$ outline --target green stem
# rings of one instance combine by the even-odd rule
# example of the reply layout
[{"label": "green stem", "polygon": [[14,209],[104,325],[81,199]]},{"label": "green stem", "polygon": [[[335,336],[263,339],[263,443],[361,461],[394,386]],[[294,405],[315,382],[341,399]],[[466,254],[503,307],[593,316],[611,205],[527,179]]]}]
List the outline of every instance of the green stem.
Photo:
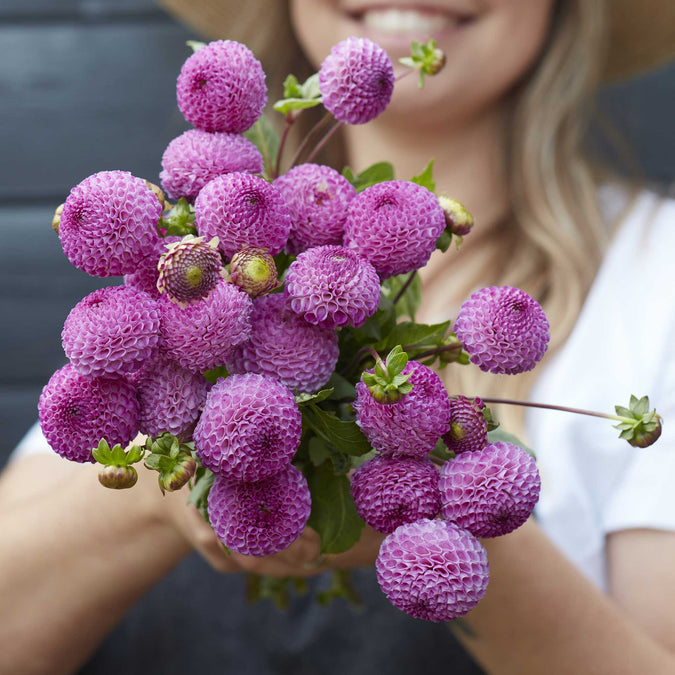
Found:
[{"label": "green stem", "polygon": [[340,122],[336,122],[329,130],[317,144],[307,158],[305,163],[309,163],[313,161],[320,151],[332,137],[336,132],[343,124]]},{"label": "green stem", "polygon": [[397,303],[405,293],[408,289],[413,281],[418,270],[413,270],[409,275],[405,282],[392,301],[395,306]]},{"label": "green stem", "polygon": [[[415,360],[419,360],[424,359],[431,356],[435,356],[442,353],[447,351],[460,350],[462,349],[462,343],[458,342],[449,345],[445,345],[437,347],[421,352],[412,358]],[[409,346],[404,346],[402,351],[407,351],[416,347],[414,344]]]},{"label": "green stem", "polygon": [[329,122],[332,117],[331,113],[327,112],[314,126],[307,134],[297,149],[291,161],[290,167],[295,166],[308,144],[311,138],[324,126]]},{"label": "green stem", "polygon": [[291,113],[287,114],[285,119],[286,123],[282,134],[278,150],[273,175],[269,177],[273,180],[280,175],[281,161],[284,148],[291,127],[297,117],[296,115]]},{"label": "green stem", "polygon": [[619,421],[622,422],[635,422],[634,419],[603,413],[565,406],[562,406],[509,399],[489,398],[480,397],[483,402],[488,404],[493,403],[499,404],[516,405],[528,407],[555,410]]},{"label": "green stem", "polygon": [[380,366],[384,373],[388,381],[390,376],[385,363],[382,359],[378,352],[371,346],[367,346],[367,350],[370,354],[375,360],[376,364],[380,363]]}]

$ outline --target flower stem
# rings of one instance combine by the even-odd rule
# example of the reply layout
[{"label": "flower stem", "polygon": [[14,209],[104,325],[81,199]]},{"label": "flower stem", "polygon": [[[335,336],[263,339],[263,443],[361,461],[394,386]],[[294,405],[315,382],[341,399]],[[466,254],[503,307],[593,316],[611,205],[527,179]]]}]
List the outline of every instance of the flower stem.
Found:
[{"label": "flower stem", "polygon": [[382,359],[378,352],[371,346],[367,346],[366,348],[368,352],[374,359],[377,365],[379,363],[381,368],[384,372],[386,378],[388,379],[390,376],[384,361]]},{"label": "flower stem", "polygon": [[305,150],[311,138],[317,134],[330,120],[332,117],[331,113],[327,112],[314,126],[307,134],[297,149],[291,161],[291,167],[295,166],[304,150]]},{"label": "flower stem", "polygon": [[417,272],[417,270],[413,270],[409,275],[405,282],[392,301],[395,306],[401,298],[405,293],[412,283]]},{"label": "flower stem", "polygon": [[528,407],[555,410],[596,417],[619,421],[635,421],[624,417],[582,409],[563,406],[510,399],[489,398],[481,397],[482,401],[489,404],[492,403],[512,405],[516,405]]},{"label": "flower stem", "polygon": [[281,163],[282,156],[289,132],[292,125],[297,117],[291,113],[286,115],[284,128],[277,153],[276,161],[273,174],[270,178],[273,180],[280,175]]},{"label": "flower stem", "polygon": [[332,137],[336,132],[343,124],[340,122],[336,122],[316,145],[310,154],[305,161],[308,163],[313,161],[320,151]]},{"label": "flower stem", "polygon": [[[415,360],[420,360],[446,352],[456,350],[461,350],[463,345],[459,341],[452,344],[435,347],[419,353],[412,358]],[[404,352],[417,347],[414,345],[407,345],[403,347]]]}]

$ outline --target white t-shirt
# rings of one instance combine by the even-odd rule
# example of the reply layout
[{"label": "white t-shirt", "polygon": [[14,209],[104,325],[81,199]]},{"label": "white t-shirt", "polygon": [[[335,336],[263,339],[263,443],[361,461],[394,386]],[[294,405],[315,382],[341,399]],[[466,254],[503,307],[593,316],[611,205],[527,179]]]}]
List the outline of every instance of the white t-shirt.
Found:
[{"label": "white t-shirt", "polygon": [[[541,526],[565,554],[596,584],[606,590],[605,557],[605,535],[616,530],[639,527],[675,530],[675,355],[675,229],[675,202],[644,192],[638,199],[617,232],[569,339],[541,372],[530,398],[535,401],[614,413],[614,404],[627,406],[631,394],[650,396],[650,402],[665,420],[661,439],[648,449],[634,448],[618,438],[618,432],[608,420],[538,409],[528,412],[527,429],[542,477],[542,491],[536,514]],[[36,424],[16,448],[13,456],[51,452]],[[610,210],[622,200],[622,194],[610,190],[602,192]]]},{"label": "white t-shirt", "polygon": [[598,273],[574,329],[565,344],[541,372],[530,396],[531,401],[564,405],[614,414],[614,405],[628,406],[630,395],[650,396],[650,405],[664,418],[662,437],[650,448],[634,448],[618,437],[619,431],[607,420],[561,412],[529,409],[526,424],[542,479],[542,492],[535,514],[546,533],[591,580],[606,591],[605,535],[619,530],[642,527],[675,530],[675,202],[646,191],[641,194],[620,227]]}]

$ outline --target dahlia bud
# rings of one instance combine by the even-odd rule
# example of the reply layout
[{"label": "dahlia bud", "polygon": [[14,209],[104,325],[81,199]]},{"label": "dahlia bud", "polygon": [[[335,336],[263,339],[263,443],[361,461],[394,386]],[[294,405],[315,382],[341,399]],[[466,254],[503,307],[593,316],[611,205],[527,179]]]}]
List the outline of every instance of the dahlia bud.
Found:
[{"label": "dahlia bud", "polygon": [[146,185],[157,197],[163,209],[164,209],[166,205],[165,200],[165,195],[161,188],[147,180],[144,181]]},{"label": "dahlia bud", "polygon": [[131,466],[117,466],[110,465],[102,467],[99,471],[98,479],[101,484],[105,487],[113,489],[125,489],[133,487],[136,483],[138,479],[138,475],[136,469]]},{"label": "dahlia bud", "polygon": [[159,274],[157,282],[157,287],[160,292],[166,294],[169,299],[183,307],[187,306],[190,302],[197,301],[207,296],[225,274],[218,249],[218,240],[216,236],[207,243],[204,238],[187,235],[181,241],[167,245],[167,251],[160,259],[158,265]]},{"label": "dahlia bud", "polygon": [[660,437],[662,430],[662,417],[657,414],[655,409],[649,411],[649,398],[645,396],[639,399],[631,394],[629,407],[615,406],[616,416],[610,416],[620,422],[614,427],[620,430],[620,438],[627,441],[631,446],[644,448],[650,446]]},{"label": "dahlia bud", "polygon": [[52,227],[57,234],[59,233],[60,222],[61,220],[61,215],[63,210],[64,204],[60,204],[56,209],[52,221]]},{"label": "dahlia bud", "polygon": [[266,249],[245,247],[233,256],[230,263],[230,277],[232,282],[244,291],[251,297],[257,297],[268,293],[278,286],[276,265],[274,259]]},{"label": "dahlia bud", "polygon": [[186,453],[180,453],[178,460],[172,470],[165,473],[160,473],[158,480],[160,488],[164,494],[165,490],[171,492],[181,489],[192,477],[195,473],[197,466],[196,460],[190,455]]},{"label": "dahlia bud", "polygon": [[470,232],[474,224],[474,219],[470,212],[459,202],[449,197],[445,194],[441,194],[438,198],[439,203],[444,212],[446,227],[453,235],[460,236],[465,236]]}]

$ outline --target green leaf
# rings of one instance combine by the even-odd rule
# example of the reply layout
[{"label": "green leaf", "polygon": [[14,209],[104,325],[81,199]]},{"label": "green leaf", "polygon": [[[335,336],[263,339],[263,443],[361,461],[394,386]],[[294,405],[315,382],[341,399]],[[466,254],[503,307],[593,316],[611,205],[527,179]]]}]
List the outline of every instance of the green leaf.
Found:
[{"label": "green leaf", "polygon": [[226,366],[219,366],[213,369],[205,371],[203,374],[206,380],[213,384],[215,384],[219,378],[228,378],[228,372]]},{"label": "green leaf", "polygon": [[268,176],[272,175],[279,147],[280,140],[277,131],[266,116],[262,115],[250,129],[243,134],[247,139],[254,143],[263,156],[266,175]]},{"label": "green leaf", "polygon": [[285,115],[292,111],[313,107],[320,104],[321,100],[318,82],[318,72],[310,77],[301,85],[294,75],[288,75],[283,86],[283,98],[273,104],[274,110]]},{"label": "green leaf", "polygon": [[299,394],[295,396],[295,401],[298,406],[303,406],[310,402],[314,403],[318,403],[327,399],[331,396],[333,392],[333,388],[328,388],[320,391],[314,394],[304,393]]},{"label": "green leaf", "polygon": [[359,540],[364,524],[357,512],[350,494],[350,484],[348,479],[345,475],[335,476],[329,462],[325,463],[318,467],[309,467],[307,478],[312,500],[312,505],[308,525],[318,533],[321,539],[321,546],[320,550],[322,554],[330,554],[343,552],[349,549]]},{"label": "green leaf", "polygon": [[377,345],[377,348],[383,350],[390,349],[397,345],[405,345],[407,348],[411,346],[439,346],[444,338],[450,326],[450,322],[447,321],[442,323],[429,325],[410,322],[404,322],[398,323],[386,337],[383,343]]},{"label": "green leaf", "polygon": [[135,463],[141,460],[145,452],[144,448],[134,445],[127,451],[127,465]]},{"label": "green leaf", "polygon": [[397,344],[389,353],[386,358],[386,365],[390,376],[395,376],[402,372],[408,362],[408,355],[402,349],[401,345]]},{"label": "green leaf", "polygon": [[[407,317],[413,320],[421,302],[422,288],[421,280],[419,274],[416,274],[406,290],[396,304],[396,314],[398,318]],[[409,274],[405,274],[386,279],[382,284],[382,294],[392,301],[399,293],[409,278]]]},{"label": "green leaf", "polygon": [[342,174],[355,188],[357,193],[362,191],[371,186],[382,182],[394,180],[394,170],[393,166],[390,162],[382,161],[371,165],[355,176],[349,167],[344,168]]},{"label": "green leaf", "polygon": [[206,521],[209,522],[207,506],[209,492],[214,482],[215,476],[210,470],[203,467],[199,467],[195,475],[196,479],[187,501],[188,504],[193,504],[200,512]]},{"label": "green leaf", "polygon": [[338,373],[334,372],[326,385],[333,390],[333,392],[330,397],[333,400],[341,400],[343,399],[354,400],[356,396],[356,391],[355,386],[344,377]]},{"label": "green leaf", "polygon": [[411,182],[412,182],[424,187],[432,193],[435,193],[436,185],[433,176],[433,169],[434,159],[431,159],[423,171],[419,174],[411,178]]},{"label": "green leaf", "polygon": [[631,396],[631,408],[633,412],[637,417],[641,417],[646,414],[649,410],[649,400],[647,396],[643,396],[643,397],[636,401],[635,405],[633,405],[633,398],[636,398]]},{"label": "green leaf", "polygon": [[618,416],[625,417],[630,419],[634,419],[634,416],[631,410],[622,406],[617,405],[616,407],[615,405],[615,411]]},{"label": "green leaf", "polygon": [[284,81],[283,86],[283,98],[303,98],[303,92],[299,82],[296,76],[289,74]]},{"label": "green leaf", "polygon": [[331,453],[330,449],[322,439],[314,435],[308,442],[308,453],[311,463],[315,466],[319,466],[329,459],[330,459]]},{"label": "green leaf", "polygon": [[319,85],[319,73],[315,73],[308,78],[301,86],[301,93],[303,98],[316,98],[321,96]]},{"label": "green leaf", "polygon": [[94,458],[97,462],[105,465],[109,465],[113,463],[112,454],[109,445],[103,437],[99,442],[98,446],[92,449],[92,454]]},{"label": "green leaf", "polygon": [[147,468],[158,471],[161,469],[161,460],[166,456],[157,454],[149,454],[145,459],[144,463]]},{"label": "green leaf", "polygon": [[355,422],[341,420],[331,413],[327,412],[310,402],[301,409],[304,422],[321,438],[339,451],[349,455],[360,455],[370,451],[372,447]]},{"label": "green leaf", "polygon": [[321,99],[286,98],[278,101],[274,103],[273,108],[276,111],[284,115],[288,115],[289,112],[293,111],[297,111],[314,107],[321,104]]},{"label": "green leaf", "polygon": [[120,444],[116,444],[112,449],[112,461],[115,465],[120,466],[126,466],[126,454],[124,450]]},{"label": "green leaf", "polygon": [[510,443],[523,449],[534,458],[536,459],[536,456],[533,450],[526,445],[516,436],[505,431],[501,428],[497,428],[492,431],[488,432],[488,443],[503,442]]},{"label": "green leaf", "polygon": [[436,243],[436,248],[442,252],[446,252],[449,248],[451,244],[453,235],[446,228],[437,240]]}]

